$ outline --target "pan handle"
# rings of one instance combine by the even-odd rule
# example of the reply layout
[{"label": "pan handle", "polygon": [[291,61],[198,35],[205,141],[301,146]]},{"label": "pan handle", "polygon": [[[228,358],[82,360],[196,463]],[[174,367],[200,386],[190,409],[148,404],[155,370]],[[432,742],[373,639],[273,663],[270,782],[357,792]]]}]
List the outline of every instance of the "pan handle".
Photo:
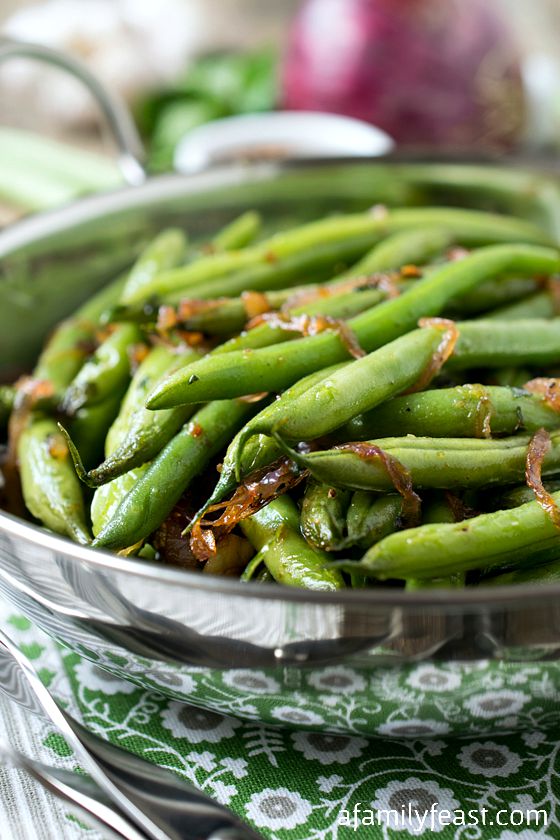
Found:
[{"label": "pan handle", "polygon": [[0,36],[0,62],[10,58],[27,58],[46,63],[64,70],[78,79],[88,88],[100,107],[114,137],[118,150],[118,164],[124,179],[132,187],[143,183],[147,176],[142,162],[144,158],[144,149],[136,127],[126,106],[122,100],[108,91],[81,61],[62,53],[44,46]]}]

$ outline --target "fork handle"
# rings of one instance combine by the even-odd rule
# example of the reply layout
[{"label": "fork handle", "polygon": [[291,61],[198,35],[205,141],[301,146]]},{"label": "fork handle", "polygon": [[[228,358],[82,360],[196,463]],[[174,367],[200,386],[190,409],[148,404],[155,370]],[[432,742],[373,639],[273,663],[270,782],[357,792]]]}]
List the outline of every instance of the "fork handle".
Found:
[{"label": "fork handle", "polygon": [[87,818],[88,823],[93,823],[117,840],[146,840],[146,835],[140,832],[127,818],[114,808],[96,784],[86,777],[32,760],[11,748],[0,745],[0,761],[5,765],[24,771],[53,795],[69,803],[74,809]]}]

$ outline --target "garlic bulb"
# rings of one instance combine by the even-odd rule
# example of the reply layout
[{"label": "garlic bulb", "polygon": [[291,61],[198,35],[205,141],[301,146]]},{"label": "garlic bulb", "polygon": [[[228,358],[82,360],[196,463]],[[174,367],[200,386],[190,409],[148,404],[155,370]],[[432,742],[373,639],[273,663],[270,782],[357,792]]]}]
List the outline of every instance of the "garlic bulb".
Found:
[{"label": "garlic bulb", "polygon": [[[18,11],[5,22],[3,32],[12,37],[41,44],[67,52],[85,61],[102,82],[130,102],[145,91],[174,81],[185,67],[198,45],[201,29],[198,5],[187,0],[57,0],[46,0]],[[56,70],[46,69],[44,65],[26,60],[5,63],[0,72],[1,87],[17,98],[33,96],[33,105],[64,123],[73,124],[91,121],[97,113],[90,96],[75,80]]]}]

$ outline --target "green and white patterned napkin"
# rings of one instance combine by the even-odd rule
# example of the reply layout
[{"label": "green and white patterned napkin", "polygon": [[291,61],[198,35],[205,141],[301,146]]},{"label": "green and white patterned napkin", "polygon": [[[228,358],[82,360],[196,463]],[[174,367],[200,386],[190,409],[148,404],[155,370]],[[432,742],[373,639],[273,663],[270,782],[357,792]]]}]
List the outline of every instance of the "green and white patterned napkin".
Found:
[{"label": "green and white patterned napkin", "polygon": [[[231,808],[271,840],[344,840],[351,837],[400,838],[435,833],[442,840],[453,838],[495,840],[533,840],[560,837],[560,745],[557,731],[541,727],[543,722],[542,677],[535,665],[518,672],[513,687],[498,669],[489,680],[487,672],[473,670],[472,717],[496,714],[505,703],[510,713],[500,718],[504,735],[447,740],[441,737],[367,741],[363,738],[276,729],[185,706],[117,679],[74,653],[61,649],[11,608],[0,601],[0,621],[30,658],[51,690],[95,732],[151,761],[170,768]],[[9,840],[97,840],[101,835],[80,825],[63,806],[15,771],[0,770],[0,839]],[[0,737],[40,760],[72,768],[77,765],[61,738],[45,724],[2,702],[0,709]],[[436,706],[439,684],[454,675],[427,665],[416,671],[417,691],[430,693]],[[523,704],[526,718],[529,704],[534,706],[535,726],[521,733],[509,732],[515,721],[514,711]],[[437,815],[446,809],[466,824],[442,825]],[[484,808],[486,826],[469,824],[469,810],[481,821]],[[420,825],[415,811],[435,814]],[[422,728],[410,720],[408,732],[422,734]],[[337,684],[333,680],[331,695],[338,703]],[[537,818],[535,811],[547,812],[546,828],[542,814]],[[367,825],[375,812],[378,825]],[[354,823],[356,805],[356,816],[365,823]]]}]

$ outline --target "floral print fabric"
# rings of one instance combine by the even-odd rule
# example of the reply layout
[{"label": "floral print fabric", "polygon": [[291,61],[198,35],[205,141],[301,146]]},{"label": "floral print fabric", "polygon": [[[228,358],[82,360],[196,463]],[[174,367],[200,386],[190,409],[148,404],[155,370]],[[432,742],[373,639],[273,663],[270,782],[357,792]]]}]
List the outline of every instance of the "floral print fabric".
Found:
[{"label": "floral print fabric", "polygon": [[[274,727],[180,704],[162,695],[172,677],[153,671],[147,674],[155,689],[150,692],[122,680],[71,651],[59,649],[23,617],[6,613],[10,633],[35,664],[45,682],[89,728],[115,743],[171,769],[231,808],[269,840],[344,840],[351,837],[407,838],[435,832],[440,840],[481,837],[485,840],[533,840],[560,837],[560,759],[556,721],[557,688],[536,664],[517,671],[513,686],[499,666],[491,671],[471,665],[467,672],[428,664],[417,665],[403,680],[401,712],[378,724],[378,733],[389,737],[372,740],[340,733],[334,735],[317,729],[332,709],[358,715],[352,707],[352,689],[360,690],[362,675],[342,666],[310,675],[325,704],[315,712],[298,707],[296,692],[291,703],[275,707],[273,714],[279,725],[296,725],[300,728]],[[409,807],[436,813],[488,809],[489,818],[500,810],[514,808],[530,816],[522,824],[477,826],[435,824],[422,826],[406,812]],[[438,717],[437,694],[467,679],[470,687],[464,703],[473,722],[473,735],[450,739],[447,725]],[[256,719],[261,702],[277,689],[268,673],[237,670],[223,677],[223,683],[250,685]],[[37,757],[52,763],[74,761],[56,732],[43,731],[44,754]],[[344,822],[343,813],[352,815],[356,805],[379,812],[379,824],[356,831]],[[68,838],[99,836],[68,822]],[[548,826],[534,824],[532,812],[544,808],[549,816]],[[480,736],[487,723],[497,735]],[[431,718],[417,713],[419,709],[431,709]],[[521,719],[525,729],[514,731]],[[43,833],[40,840],[55,840]]]}]

